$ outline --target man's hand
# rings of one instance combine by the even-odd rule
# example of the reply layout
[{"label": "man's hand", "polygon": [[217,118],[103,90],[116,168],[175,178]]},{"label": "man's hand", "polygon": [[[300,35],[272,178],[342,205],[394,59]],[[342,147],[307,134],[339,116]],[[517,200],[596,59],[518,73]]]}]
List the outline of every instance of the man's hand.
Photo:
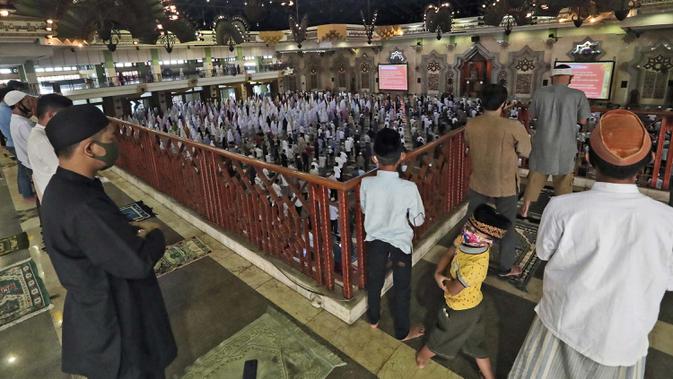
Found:
[{"label": "man's hand", "polygon": [[451,280],[450,278],[445,276],[440,273],[435,273],[434,276],[434,278],[439,288],[443,290],[441,291],[446,291],[447,289],[445,283],[445,281],[449,281]]},{"label": "man's hand", "polygon": [[138,236],[142,238],[145,238],[147,234],[156,229],[160,229],[160,228],[159,224],[153,222],[147,221],[141,221],[139,222],[131,222],[130,224],[139,228],[138,232]]}]

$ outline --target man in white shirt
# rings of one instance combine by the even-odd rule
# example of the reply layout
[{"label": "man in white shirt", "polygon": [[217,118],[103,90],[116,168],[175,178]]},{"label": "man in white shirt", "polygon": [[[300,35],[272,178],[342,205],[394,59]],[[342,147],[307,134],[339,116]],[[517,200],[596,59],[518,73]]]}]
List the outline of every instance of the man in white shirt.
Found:
[{"label": "man in white shirt", "polygon": [[30,119],[33,116],[35,107],[35,98],[21,91],[13,90],[6,94],[4,101],[12,110],[12,114],[10,122],[10,132],[16,151],[17,158],[19,162],[18,166],[17,177],[18,190],[26,202],[30,202],[34,201],[35,195],[31,181],[32,172],[27,152],[27,143],[30,132],[34,124]]},{"label": "man in white shirt", "polygon": [[635,114],[625,110],[614,110],[604,114],[591,136],[589,159],[597,173],[596,182],[590,191],[554,197],[545,210],[540,225],[536,247],[538,257],[548,262],[545,268],[542,299],[535,309],[537,315],[510,373],[510,378],[643,378],[648,345],[648,335],[655,325],[664,293],[673,290],[673,209],[640,193],[635,183],[638,174],[651,159],[652,142],[643,124]]},{"label": "man in white shirt", "polygon": [[38,198],[40,201],[49,181],[56,171],[59,161],[46,135],[45,126],[58,111],[73,105],[73,101],[59,94],[47,94],[38,99],[36,111],[38,119],[38,123],[31,130],[28,138],[27,147],[28,158],[33,171],[33,180]]}]

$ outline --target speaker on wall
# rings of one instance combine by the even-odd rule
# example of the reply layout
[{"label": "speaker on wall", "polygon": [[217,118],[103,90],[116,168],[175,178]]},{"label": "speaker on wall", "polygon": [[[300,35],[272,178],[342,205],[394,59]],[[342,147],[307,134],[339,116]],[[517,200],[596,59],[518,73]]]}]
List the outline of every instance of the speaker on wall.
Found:
[{"label": "speaker on wall", "polygon": [[628,81],[621,81],[620,88],[627,88],[628,86]]},{"label": "speaker on wall", "polygon": [[542,85],[544,86],[548,86],[549,81],[546,79],[544,79]]},{"label": "speaker on wall", "polygon": [[417,83],[421,84],[419,83],[421,83],[421,78],[417,78]]}]

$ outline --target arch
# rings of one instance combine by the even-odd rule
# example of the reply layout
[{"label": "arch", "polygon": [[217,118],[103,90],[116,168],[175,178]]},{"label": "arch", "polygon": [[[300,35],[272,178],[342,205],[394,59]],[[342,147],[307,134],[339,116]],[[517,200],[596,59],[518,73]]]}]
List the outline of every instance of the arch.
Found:
[{"label": "arch", "polygon": [[430,54],[422,55],[421,61],[422,93],[433,94],[440,94],[446,92],[447,82],[447,74],[449,67],[446,54],[440,54],[434,50]]},{"label": "arch", "polygon": [[541,86],[542,77],[546,69],[544,61],[544,51],[534,51],[527,45],[518,51],[509,53],[509,65],[507,71],[503,70],[502,73],[509,73],[506,77],[506,85],[511,96],[519,98],[530,98],[535,91]]},{"label": "arch", "polygon": [[484,71],[478,79],[490,83],[496,83],[503,68],[498,59],[496,53],[492,53],[482,45],[477,42],[464,53],[456,56],[455,63],[452,68],[455,77],[454,84],[454,93],[463,96],[467,88],[460,88],[466,86],[466,82],[471,79],[462,72],[469,68],[471,62],[478,60],[484,62]]}]

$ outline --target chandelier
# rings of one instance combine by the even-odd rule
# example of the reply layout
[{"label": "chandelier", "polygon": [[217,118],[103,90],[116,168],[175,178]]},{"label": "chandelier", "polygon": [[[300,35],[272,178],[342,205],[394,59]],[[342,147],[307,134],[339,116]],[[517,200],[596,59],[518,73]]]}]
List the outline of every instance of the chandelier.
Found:
[{"label": "chandelier", "polygon": [[156,41],[163,45],[167,53],[172,53],[174,47],[177,41],[176,36],[172,32],[164,30],[163,24],[157,24],[157,29],[159,32],[159,37]]},{"label": "chandelier", "polygon": [[515,26],[519,26],[533,24],[536,20],[535,14],[536,6],[535,2],[530,0],[498,0],[485,10],[483,20],[485,24],[493,26],[502,26],[506,35],[510,34]]},{"label": "chandelier", "polygon": [[447,33],[451,31],[452,23],[452,15],[451,4],[447,2],[437,5],[430,4],[426,7],[424,13],[424,24],[426,30],[433,33],[437,33],[437,39],[441,41],[442,33]]},{"label": "chandelier", "polygon": [[303,48],[302,47],[302,43],[306,40],[306,35],[308,24],[308,16],[306,13],[299,22],[299,0],[296,0],[296,16],[290,15],[289,18],[289,26],[293,36],[294,41],[296,42],[299,49]]},{"label": "chandelier", "polygon": [[217,45],[225,45],[229,47],[229,51],[233,52],[236,45],[244,43],[247,38],[249,27],[248,23],[245,18],[238,16],[231,17],[219,16],[214,23],[214,29]]},{"label": "chandelier", "polygon": [[116,23],[112,23],[114,24],[108,29],[102,29],[98,31],[99,36],[106,45],[107,49],[111,52],[116,51],[118,45],[121,40],[121,30],[120,32],[119,27]]},{"label": "chandelier", "polygon": [[[363,10],[361,10],[361,14],[363,26],[364,26],[368,44],[371,45],[374,31],[375,31],[378,14],[378,10],[375,10],[370,21],[368,21]],[[367,0],[367,16],[370,12],[369,0]]]},{"label": "chandelier", "polygon": [[623,21],[628,15],[631,11],[640,7],[642,2],[639,0],[613,0],[614,5],[613,6],[614,15],[619,21]]}]

